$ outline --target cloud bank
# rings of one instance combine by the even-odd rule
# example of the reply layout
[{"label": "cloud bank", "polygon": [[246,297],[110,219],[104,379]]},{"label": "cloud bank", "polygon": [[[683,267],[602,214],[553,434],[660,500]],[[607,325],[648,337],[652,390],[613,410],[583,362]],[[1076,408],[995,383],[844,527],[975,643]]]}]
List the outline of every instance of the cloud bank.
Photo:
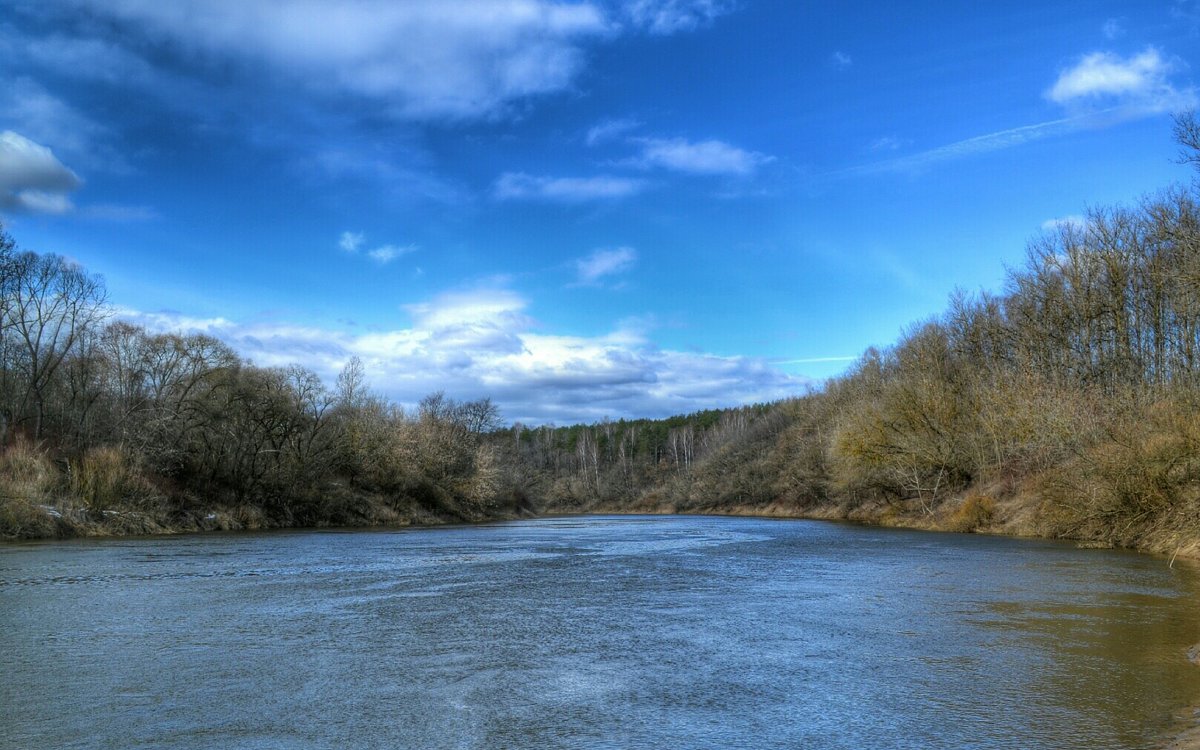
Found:
[{"label": "cloud bank", "polygon": [[518,293],[501,287],[451,291],[405,308],[412,322],[406,327],[366,332],[352,332],[278,322],[235,322],[224,318],[204,320],[169,312],[120,311],[120,316],[155,330],[204,332],[220,338],[260,366],[277,366],[300,362],[315,369],[329,385],[352,355],[364,362],[372,388],[408,406],[430,393],[441,389],[457,398],[492,397],[501,408],[506,420],[537,424],[555,420],[564,423],[597,421],[604,418],[660,417],[718,406],[767,401],[800,394],[811,384],[808,379],[788,374],[761,358],[666,350],[657,347],[633,321],[615,325],[609,332],[594,337],[546,333],[527,311],[529,302]]},{"label": "cloud bank", "polygon": [[349,0],[335,4],[313,0],[246,0],[214,3],[207,0],[73,0],[74,7],[148,38],[152,44],[171,43],[218,65],[233,59],[246,70],[264,66],[300,85],[379,100],[394,114],[407,119],[474,118],[495,114],[517,99],[567,89],[584,64],[581,42],[612,33],[612,25],[600,6],[590,3],[551,2],[547,0],[466,0],[452,3],[435,0],[409,0],[397,3],[374,0]]}]

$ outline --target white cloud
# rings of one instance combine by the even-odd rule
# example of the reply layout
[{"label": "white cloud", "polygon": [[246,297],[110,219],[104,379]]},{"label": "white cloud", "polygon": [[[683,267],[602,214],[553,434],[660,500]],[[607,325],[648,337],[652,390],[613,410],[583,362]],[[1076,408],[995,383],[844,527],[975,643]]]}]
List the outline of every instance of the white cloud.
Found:
[{"label": "white cloud", "polygon": [[1095,52],[1084,55],[1077,63],[1063,71],[1045,95],[1050,100],[1061,105],[1115,106],[1145,114],[1163,112],[1192,106],[1197,99],[1193,88],[1176,89],[1168,79],[1177,66],[1163,57],[1157,49],[1151,47],[1127,59],[1108,52]]},{"label": "white cloud", "polygon": [[127,24],[127,33],[145,34],[153,42],[169,41],[219,62],[234,60],[249,66],[265,64],[293,80],[318,88],[349,93],[381,101],[391,113],[408,118],[472,118],[496,114],[516,99],[568,89],[584,62],[581,42],[612,33],[611,23],[597,4],[553,2],[549,0],[466,0],[452,3],[439,0],[412,0],[396,3],[354,0],[334,4],[310,0],[246,0],[214,3],[207,0],[120,0],[73,0],[95,17]]},{"label": "white cloud", "polygon": [[718,140],[692,142],[682,138],[666,139],[646,138],[637,140],[642,146],[642,154],[628,163],[646,168],[657,167],[693,174],[746,176],[753,173],[760,166],[774,161],[774,157],[736,147]]},{"label": "white cloud", "polygon": [[113,311],[116,316],[156,332],[168,332],[177,331],[189,333],[203,333],[216,336],[223,331],[234,330],[237,326],[230,320],[222,317],[210,318],[199,318],[187,315],[175,310],[164,310],[147,312],[117,305]]},{"label": "white cloud", "polygon": [[1102,33],[1106,39],[1112,41],[1124,36],[1126,32],[1121,19],[1111,18],[1106,20],[1102,27]]},{"label": "white cloud", "polygon": [[611,140],[639,127],[641,123],[636,120],[624,118],[606,120],[589,129],[585,139],[588,146],[594,146]]},{"label": "white cloud", "polygon": [[404,306],[414,320],[414,327],[419,330],[432,331],[451,329],[465,326],[497,324],[504,325],[525,325],[530,321],[522,314],[528,302],[517,293],[507,289],[484,286],[483,288],[448,292],[442,294],[427,302]]},{"label": "white cloud", "polygon": [[612,176],[577,177],[550,177],[508,172],[500,175],[493,188],[493,195],[500,200],[527,199],[561,202],[581,202],[595,200],[608,200],[628,197],[641,192],[648,184],[643,180]]},{"label": "white cloud", "polygon": [[360,334],[281,322],[239,323],[223,319],[195,319],[174,312],[142,313],[122,309],[121,316],[156,330],[199,331],[220,337],[258,365],[271,366],[299,363],[314,368],[329,385],[351,355],[361,357],[373,388],[402,403],[414,404],[426,394],[442,389],[456,398],[493,397],[507,420],[529,423],[594,421],[605,418],[659,417],[707,408],[773,400],[802,393],[811,381],[790,375],[763,359],[660,349],[639,322],[618,323],[606,334],[583,336],[546,332],[526,311],[530,302],[510,289],[493,286],[449,292],[406,308],[413,321],[409,326]]},{"label": "white cloud", "polygon": [[357,253],[361,247],[365,240],[364,234],[359,232],[343,231],[339,239],[339,247],[344,251],[348,253]]},{"label": "white cloud", "polygon": [[0,208],[20,212],[59,214],[68,212],[74,208],[67,195],[81,186],[82,182],[76,174],[60,162],[48,148],[32,141],[13,131],[2,131],[0,135]]},{"label": "white cloud", "polygon": [[576,284],[583,286],[596,286],[609,277],[627,272],[633,267],[637,260],[637,252],[631,247],[620,247],[613,249],[599,249],[585,257],[575,261],[577,276]]},{"label": "white cloud", "polygon": [[717,0],[627,0],[624,11],[627,18],[636,26],[644,29],[652,34],[666,35],[684,31],[690,31],[712,22],[715,18],[732,10],[732,2]]},{"label": "white cloud", "polygon": [[850,55],[841,51],[835,51],[830,58],[832,65],[839,70],[846,70],[853,66],[853,60]]},{"label": "white cloud", "polygon": [[403,245],[387,244],[364,250],[366,237],[362,232],[343,231],[339,237],[338,246],[343,252],[353,255],[363,254],[383,266],[405,255],[415,252],[418,248],[416,244]]},{"label": "white cloud", "polygon": [[386,264],[402,256],[413,252],[417,249],[415,245],[398,246],[394,245],[384,245],[367,252],[368,257],[381,264]]}]

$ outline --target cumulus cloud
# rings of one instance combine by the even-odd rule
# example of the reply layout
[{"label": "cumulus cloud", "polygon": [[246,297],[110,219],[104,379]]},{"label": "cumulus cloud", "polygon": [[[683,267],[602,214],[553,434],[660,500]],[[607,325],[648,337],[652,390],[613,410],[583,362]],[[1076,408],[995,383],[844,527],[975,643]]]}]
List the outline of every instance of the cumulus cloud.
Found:
[{"label": "cumulus cloud", "polygon": [[641,192],[647,186],[644,180],[605,175],[589,177],[560,177],[536,176],[518,172],[509,172],[501,175],[494,184],[493,193],[496,198],[503,200],[540,200],[570,203],[625,198]]},{"label": "cumulus cloud", "polygon": [[416,251],[418,247],[414,244],[402,245],[387,244],[370,249],[364,249],[366,238],[362,232],[342,231],[338,241],[338,246],[343,252],[353,255],[363,254],[381,265],[387,264],[396,259]]},{"label": "cumulus cloud", "polygon": [[647,138],[638,140],[642,147],[642,154],[630,163],[646,168],[655,167],[692,174],[746,176],[751,174],[764,164],[774,161],[774,157],[736,147],[718,140],[693,142],[680,138],[668,139]]},{"label": "cumulus cloud", "polygon": [[0,208],[18,212],[59,214],[69,212],[74,207],[67,195],[81,186],[82,182],[77,175],[58,160],[49,148],[34,142],[13,131],[2,131],[0,135]]},{"label": "cumulus cloud", "polygon": [[651,34],[664,35],[693,30],[710,23],[717,17],[731,11],[733,3],[719,0],[629,0],[624,7],[625,16],[637,27],[642,28]]},{"label": "cumulus cloud", "polygon": [[267,366],[301,363],[314,368],[328,384],[352,355],[363,360],[372,387],[403,404],[414,404],[427,394],[441,389],[458,398],[493,397],[507,420],[534,424],[546,422],[590,422],[605,418],[660,417],[707,408],[773,400],[802,393],[811,380],[787,374],[764,359],[667,350],[656,347],[641,324],[619,323],[598,336],[579,336],[546,332],[527,312],[529,301],[509,288],[486,286],[448,292],[405,308],[411,319],[409,326],[359,333],[278,322],[238,323],[223,318],[199,319],[172,312],[144,313],[123,309],[121,316],[156,330],[200,331],[221,338],[257,364]]},{"label": "cumulus cloud", "polygon": [[637,252],[631,247],[620,247],[613,249],[599,249],[587,256],[576,260],[575,267],[577,275],[576,284],[582,286],[598,286],[609,278],[630,271],[637,261]]},{"label": "cumulus cloud", "polygon": [[312,86],[381,100],[396,115],[408,118],[471,118],[495,114],[516,99],[568,89],[585,61],[580,45],[587,39],[610,35],[613,25],[596,3],[568,3],[545,0],[472,0],[450,3],[439,0],[412,0],[400,3],[354,0],[334,4],[309,0],[249,0],[215,3],[204,0],[121,0],[74,0],[74,5],[99,18],[125,25],[125,32],[177,44],[215,62],[239,61],[247,67],[265,64],[281,75]]},{"label": "cumulus cloud", "polygon": [[1094,52],[1084,55],[1073,65],[1063,70],[1045,94],[1050,101],[1067,106],[1115,106],[1144,113],[1164,112],[1193,106],[1197,98],[1193,88],[1177,89],[1169,79],[1177,66],[1152,46],[1138,54],[1125,59],[1111,52]]}]

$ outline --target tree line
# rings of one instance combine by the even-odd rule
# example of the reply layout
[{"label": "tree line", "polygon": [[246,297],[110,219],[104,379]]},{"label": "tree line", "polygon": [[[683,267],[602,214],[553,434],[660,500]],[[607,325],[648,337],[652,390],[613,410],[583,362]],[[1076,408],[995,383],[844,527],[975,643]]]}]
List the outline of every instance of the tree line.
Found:
[{"label": "tree line", "polygon": [[111,527],[139,532],[183,528],[348,524],[477,519],[495,515],[500,494],[494,449],[482,437],[499,426],[499,412],[489,399],[458,402],[438,392],[427,397],[411,413],[369,391],[360,361],[352,359],[331,387],[302,365],[264,369],[242,359],[227,344],[204,334],[156,333],[111,316],[102,280],[60,256],[22,251],[0,227],[0,497],[0,532],[11,537],[85,532]]}]

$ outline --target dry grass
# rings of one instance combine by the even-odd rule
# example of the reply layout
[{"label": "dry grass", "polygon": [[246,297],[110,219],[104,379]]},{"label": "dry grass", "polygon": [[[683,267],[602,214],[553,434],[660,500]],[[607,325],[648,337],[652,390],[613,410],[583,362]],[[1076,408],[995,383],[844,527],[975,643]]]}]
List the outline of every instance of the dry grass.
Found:
[{"label": "dry grass", "polygon": [[140,468],[133,464],[119,448],[102,446],[88,450],[70,473],[70,491],[86,508],[94,510],[137,509],[147,506],[156,493]]},{"label": "dry grass", "polygon": [[975,532],[988,527],[992,525],[996,512],[996,503],[990,496],[971,493],[967,495],[959,504],[949,516],[945,523],[947,530],[965,533]]},{"label": "dry grass", "polygon": [[62,515],[56,507],[57,472],[42,450],[24,440],[20,440],[0,450],[0,537],[17,538],[32,538],[54,536],[57,532],[56,514]]}]

